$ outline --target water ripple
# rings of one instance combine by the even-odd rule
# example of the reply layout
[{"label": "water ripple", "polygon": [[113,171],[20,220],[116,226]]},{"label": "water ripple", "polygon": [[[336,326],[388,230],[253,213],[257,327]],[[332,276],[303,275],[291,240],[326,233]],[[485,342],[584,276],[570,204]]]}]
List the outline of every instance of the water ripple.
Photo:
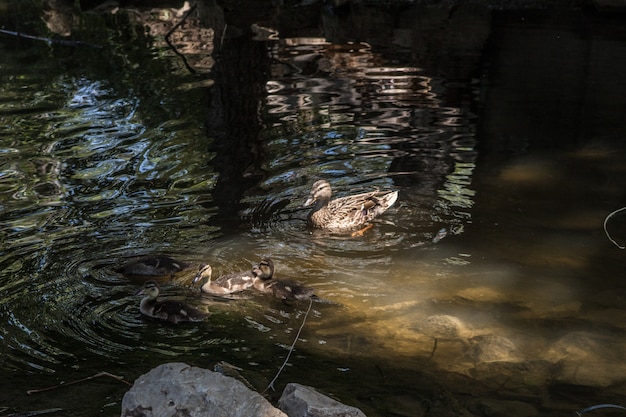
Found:
[{"label": "water ripple", "polygon": [[[0,143],[0,187],[3,242],[10,242],[10,252],[0,259],[0,319],[8,325],[2,327],[0,353],[7,357],[6,368],[56,372],[65,367],[83,368],[89,362],[121,364],[168,358],[200,358],[224,355],[250,362],[256,348],[267,343],[288,347],[302,316],[302,305],[289,305],[255,293],[233,303],[203,297],[191,282],[194,270],[162,279],[163,296],[184,300],[213,313],[207,322],[177,327],[141,317],[137,292],[141,282],[116,273],[114,267],[135,256],[166,253],[193,265],[209,261],[216,275],[246,270],[265,256],[275,260],[277,277],[293,279],[315,288],[320,300],[309,319],[311,324],[344,305],[367,305],[391,292],[387,280],[398,280],[394,266],[400,258],[413,256],[416,247],[432,249],[437,231],[469,221],[463,215],[472,205],[473,133],[463,120],[464,112],[443,103],[440,80],[426,77],[418,67],[388,67],[365,43],[331,47],[325,42],[308,42],[274,51],[303,71],[288,77],[274,77],[266,85],[267,96],[260,104],[261,128],[258,161],[263,172],[236,204],[236,233],[224,231],[219,216],[226,208],[213,204],[215,184],[223,179],[212,165],[211,142],[201,125],[200,111],[187,117],[161,117],[163,104],[156,99],[152,109],[145,104],[151,100],[108,82],[81,77],[61,76],[52,82],[53,90],[39,96],[35,90],[18,93],[3,85],[7,99],[0,104],[0,113],[13,128],[3,136],[27,139]],[[307,210],[301,207],[315,179],[328,178],[337,197],[374,189],[399,189],[400,200],[361,238],[306,229]]]}]

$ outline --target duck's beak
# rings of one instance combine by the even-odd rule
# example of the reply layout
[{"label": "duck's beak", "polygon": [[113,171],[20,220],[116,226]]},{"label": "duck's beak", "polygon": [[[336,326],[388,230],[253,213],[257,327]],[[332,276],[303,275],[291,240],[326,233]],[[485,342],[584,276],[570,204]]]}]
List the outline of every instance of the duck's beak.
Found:
[{"label": "duck's beak", "polygon": [[203,272],[199,271],[194,278],[192,282],[193,283],[195,283],[199,281],[202,277],[202,273]]},{"label": "duck's beak", "polygon": [[304,202],[303,207],[305,207],[309,206],[316,200],[315,197],[311,196]]},{"label": "duck's beak", "polygon": [[197,273],[192,282],[193,283],[195,283],[201,280],[207,276],[210,277],[212,273],[212,270],[210,266],[211,265],[205,264],[202,265],[201,264]]}]

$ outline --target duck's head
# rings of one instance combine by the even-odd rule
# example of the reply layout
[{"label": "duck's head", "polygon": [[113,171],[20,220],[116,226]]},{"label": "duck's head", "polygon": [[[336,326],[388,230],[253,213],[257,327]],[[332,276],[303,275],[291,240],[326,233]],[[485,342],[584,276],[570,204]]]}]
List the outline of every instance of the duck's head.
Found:
[{"label": "duck's head", "polygon": [[330,200],[332,193],[331,187],[327,180],[317,180],[313,185],[309,197],[306,201],[303,206],[306,207],[311,205],[317,201],[326,201]]},{"label": "duck's head", "polygon": [[255,276],[263,280],[268,280],[272,278],[274,273],[274,265],[270,258],[266,258],[261,260],[261,262],[253,267],[252,271]]},{"label": "duck's head", "polygon": [[211,279],[212,271],[212,267],[208,264],[203,264],[199,266],[199,269],[196,275],[193,280],[193,283],[195,283],[202,280],[203,282]]},{"label": "duck's head", "polygon": [[136,294],[138,295],[144,295],[154,299],[158,297],[160,290],[158,285],[156,281],[150,280],[151,281],[146,281],[143,285],[142,289]]}]

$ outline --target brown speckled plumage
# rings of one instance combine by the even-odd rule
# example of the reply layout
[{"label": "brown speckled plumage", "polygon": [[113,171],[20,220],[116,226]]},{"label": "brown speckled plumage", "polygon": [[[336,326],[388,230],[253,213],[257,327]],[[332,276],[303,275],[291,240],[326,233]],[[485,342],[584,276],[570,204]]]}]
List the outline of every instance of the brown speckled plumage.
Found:
[{"label": "brown speckled plumage", "polygon": [[308,226],[335,231],[343,231],[356,228],[370,221],[384,212],[395,203],[398,196],[398,191],[374,191],[330,200],[332,192],[329,182],[323,180],[319,180],[314,183],[309,197],[305,203],[304,207],[313,205],[312,210],[308,216]]}]

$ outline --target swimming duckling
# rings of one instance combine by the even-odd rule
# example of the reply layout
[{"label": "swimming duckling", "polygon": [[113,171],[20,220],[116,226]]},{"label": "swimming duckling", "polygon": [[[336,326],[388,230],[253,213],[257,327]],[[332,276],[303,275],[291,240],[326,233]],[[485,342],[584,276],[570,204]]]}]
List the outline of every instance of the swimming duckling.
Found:
[{"label": "swimming duckling", "polygon": [[208,315],[208,313],[203,312],[182,302],[171,300],[167,300],[159,301],[158,298],[160,290],[158,284],[151,280],[144,283],[143,287],[138,293],[138,295],[144,295],[140,303],[140,312],[146,316],[167,321],[174,323],[187,322],[195,322],[204,320]]},{"label": "swimming duckling", "polygon": [[307,218],[309,227],[338,231],[355,228],[373,219],[384,212],[395,203],[398,196],[398,191],[376,191],[343,197],[331,200],[332,189],[327,180],[318,180],[313,185],[309,197],[304,204],[304,208],[313,204],[312,209]]},{"label": "swimming duckling", "polygon": [[271,260],[267,259],[263,259],[260,263],[256,265],[249,271],[229,274],[221,276],[211,281],[212,269],[209,264],[201,267],[193,281],[194,283],[200,280],[205,280],[205,281],[200,290],[205,293],[218,296],[231,294],[237,292],[243,291],[254,286],[257,280],[266,280],[272,278],[274,271],[274,266]]},{"label": "swimming duckling", "polygon": [[273,279],[265,284],[266,292],[271,292],[274,297],[284,300],[306,300],[315,297],[314,290],[313,288],[307,287],[295,281],[279,279]]},{"label": "swimming duckling", "polygon": [[268,258],[263,258],[260,263],[254,266],[252,270],[256,278],[264,281],[272,279],[274,274],[275,269],[274,264],[272,260]]},{"label": "swimming duckling", "polygon": [[314,289],[305,286],[293,280],[278,279],[274,278],[274,265],[272,261],[266,258],[253,268],[253,272],[255,273],[254,288],[263,293],[271,294],[280,299],[287,300],[302,300],[314,297]]},{"label": "swimming duckling", "polygon": [[168,256],[162,255],[151,255],[134,259],[114,270],[117,272],[129,276],[170,276],[189,268],[188,264],[178,261]]}]

